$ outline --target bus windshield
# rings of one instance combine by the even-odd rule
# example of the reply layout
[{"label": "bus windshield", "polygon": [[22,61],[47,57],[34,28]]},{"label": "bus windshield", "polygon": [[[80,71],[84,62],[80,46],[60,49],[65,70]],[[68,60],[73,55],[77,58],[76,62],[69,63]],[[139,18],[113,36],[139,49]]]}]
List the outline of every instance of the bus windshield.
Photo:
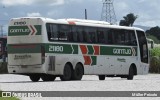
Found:
[{"label": "bus windshield", "polygon": [[148,50],[147,39],[145,37],[145,33],[141,31],[137,31],[137,34],[139,43],[140,51],[141,61],[144,63],[148,63]]}]

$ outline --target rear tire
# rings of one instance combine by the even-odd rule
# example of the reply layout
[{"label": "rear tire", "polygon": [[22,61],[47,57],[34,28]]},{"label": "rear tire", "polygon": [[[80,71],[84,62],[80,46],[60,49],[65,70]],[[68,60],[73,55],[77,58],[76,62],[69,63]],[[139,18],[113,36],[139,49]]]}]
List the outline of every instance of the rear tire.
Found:
[{"label": "rear tire", "polygon": [[71,80],[71,76],[72,72],[71,66],[68,64],[66,64],[64,68],[63,74],[64,75],[60,76],[60,78],[62,81],[67,81]]},{"label": "rear tire", "polygon": [[99,80],[105,80],[105,75],[99,75]]},{"label": "rear tire", "polygon": [[83,66],[81,64],[77,64],[74,71],[73,71],[71,79],[76,80],[81,80],[83,76],[84,72]]},{"label": "rear tire", "polygon": [[130,66],[128,78],[127,76],[128,81],[129,80],[133,80],[134,74],[134,70],[132,66]]},{"label": "rear tire", "polygon": [[40,77],[42,78],[41,79],[44,81],[53,81],[57,78],[53,75],[44,75]]},{"label": "rear tire", "polygon": [[40,76],[36,75],[33,75],[29,76],[32,81],[34,82],[38,82],[40,80]]}]

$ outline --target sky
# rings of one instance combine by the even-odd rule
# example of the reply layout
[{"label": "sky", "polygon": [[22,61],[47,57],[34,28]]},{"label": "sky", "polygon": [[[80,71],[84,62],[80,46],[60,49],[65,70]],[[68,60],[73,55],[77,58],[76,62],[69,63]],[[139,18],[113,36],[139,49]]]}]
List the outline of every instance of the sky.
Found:
[{"label": "sky", "polygon": [[[20,17],[38,17],[36,16],[45,17],[56,19],[69,18],[75,18],[84,19],[84,13],[85,9],[87,9],[88,15],[88,19],[93,20],[99,20],[101,19],[101,15],[103,3],[102,0],[0,0],[0,26],[4,26],[3,29],[4,33],[7,33],[7,29],[8,23],[11,18]],[[133,14],[138,15],[138,19],[135,21],[135,25],[149,26],[150,27],[160,26],[160,0],[114,0],[113,4],[114,6],[115,14],[116,12],[117,23],[125,16],[130,13],[135,13]]]}]

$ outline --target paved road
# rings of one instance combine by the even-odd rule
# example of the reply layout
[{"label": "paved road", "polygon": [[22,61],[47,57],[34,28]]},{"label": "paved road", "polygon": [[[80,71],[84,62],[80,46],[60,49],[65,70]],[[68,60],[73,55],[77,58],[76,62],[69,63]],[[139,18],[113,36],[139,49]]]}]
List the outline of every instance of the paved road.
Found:
[{"label": "paved road", "polygon": [[[57,78],[54,82],[43,82],[42,80],[39,82],[35,82],[35,83],[30,81],[29,77],[25,76],[17,75],[5,74],[1,74],[0,77],[0,89],[4,91],[160,91],[160,74],[156,74],[140,75],[134,77],[134,80],[129,80],[118,78],[106,78],[106,80],[104,81],[99,81],[97,76],[84,76],[82,80],[80,81],[70,81],[64,82],[59,80],[61,79]],[[88,100],[88,98],[84,98],[87,100]],[[157,99],[159,98],[154,98]],[[146,98],[144,99],[146,100]]]}]

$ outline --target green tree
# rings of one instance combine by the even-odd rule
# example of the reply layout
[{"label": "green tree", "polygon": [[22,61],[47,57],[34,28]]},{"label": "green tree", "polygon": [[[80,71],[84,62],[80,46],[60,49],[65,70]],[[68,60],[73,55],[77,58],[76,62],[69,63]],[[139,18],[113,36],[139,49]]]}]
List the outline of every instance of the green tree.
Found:
[{"label": "green tree", "polygon": [[147,38],[151,39],[155,42],[153,43],[159,44],[160,42],[158,38],[152,35],[147,35]]},{"label": "green tree", "polygon": [[148,36],[151,35],[157,37],[160,41],[160,27],[158,26],[154,27],[150,28],[152,29],[146,31],[146,32]]},{"label": "green tree", "polygon": [[118,23],[122,26],[133,26],[133,25],[135,21],[138,17],[138,15],[134,15],[133,13],[130,13],[123,17],[124,19],[125,20],[120,20],[120,23]]}]

